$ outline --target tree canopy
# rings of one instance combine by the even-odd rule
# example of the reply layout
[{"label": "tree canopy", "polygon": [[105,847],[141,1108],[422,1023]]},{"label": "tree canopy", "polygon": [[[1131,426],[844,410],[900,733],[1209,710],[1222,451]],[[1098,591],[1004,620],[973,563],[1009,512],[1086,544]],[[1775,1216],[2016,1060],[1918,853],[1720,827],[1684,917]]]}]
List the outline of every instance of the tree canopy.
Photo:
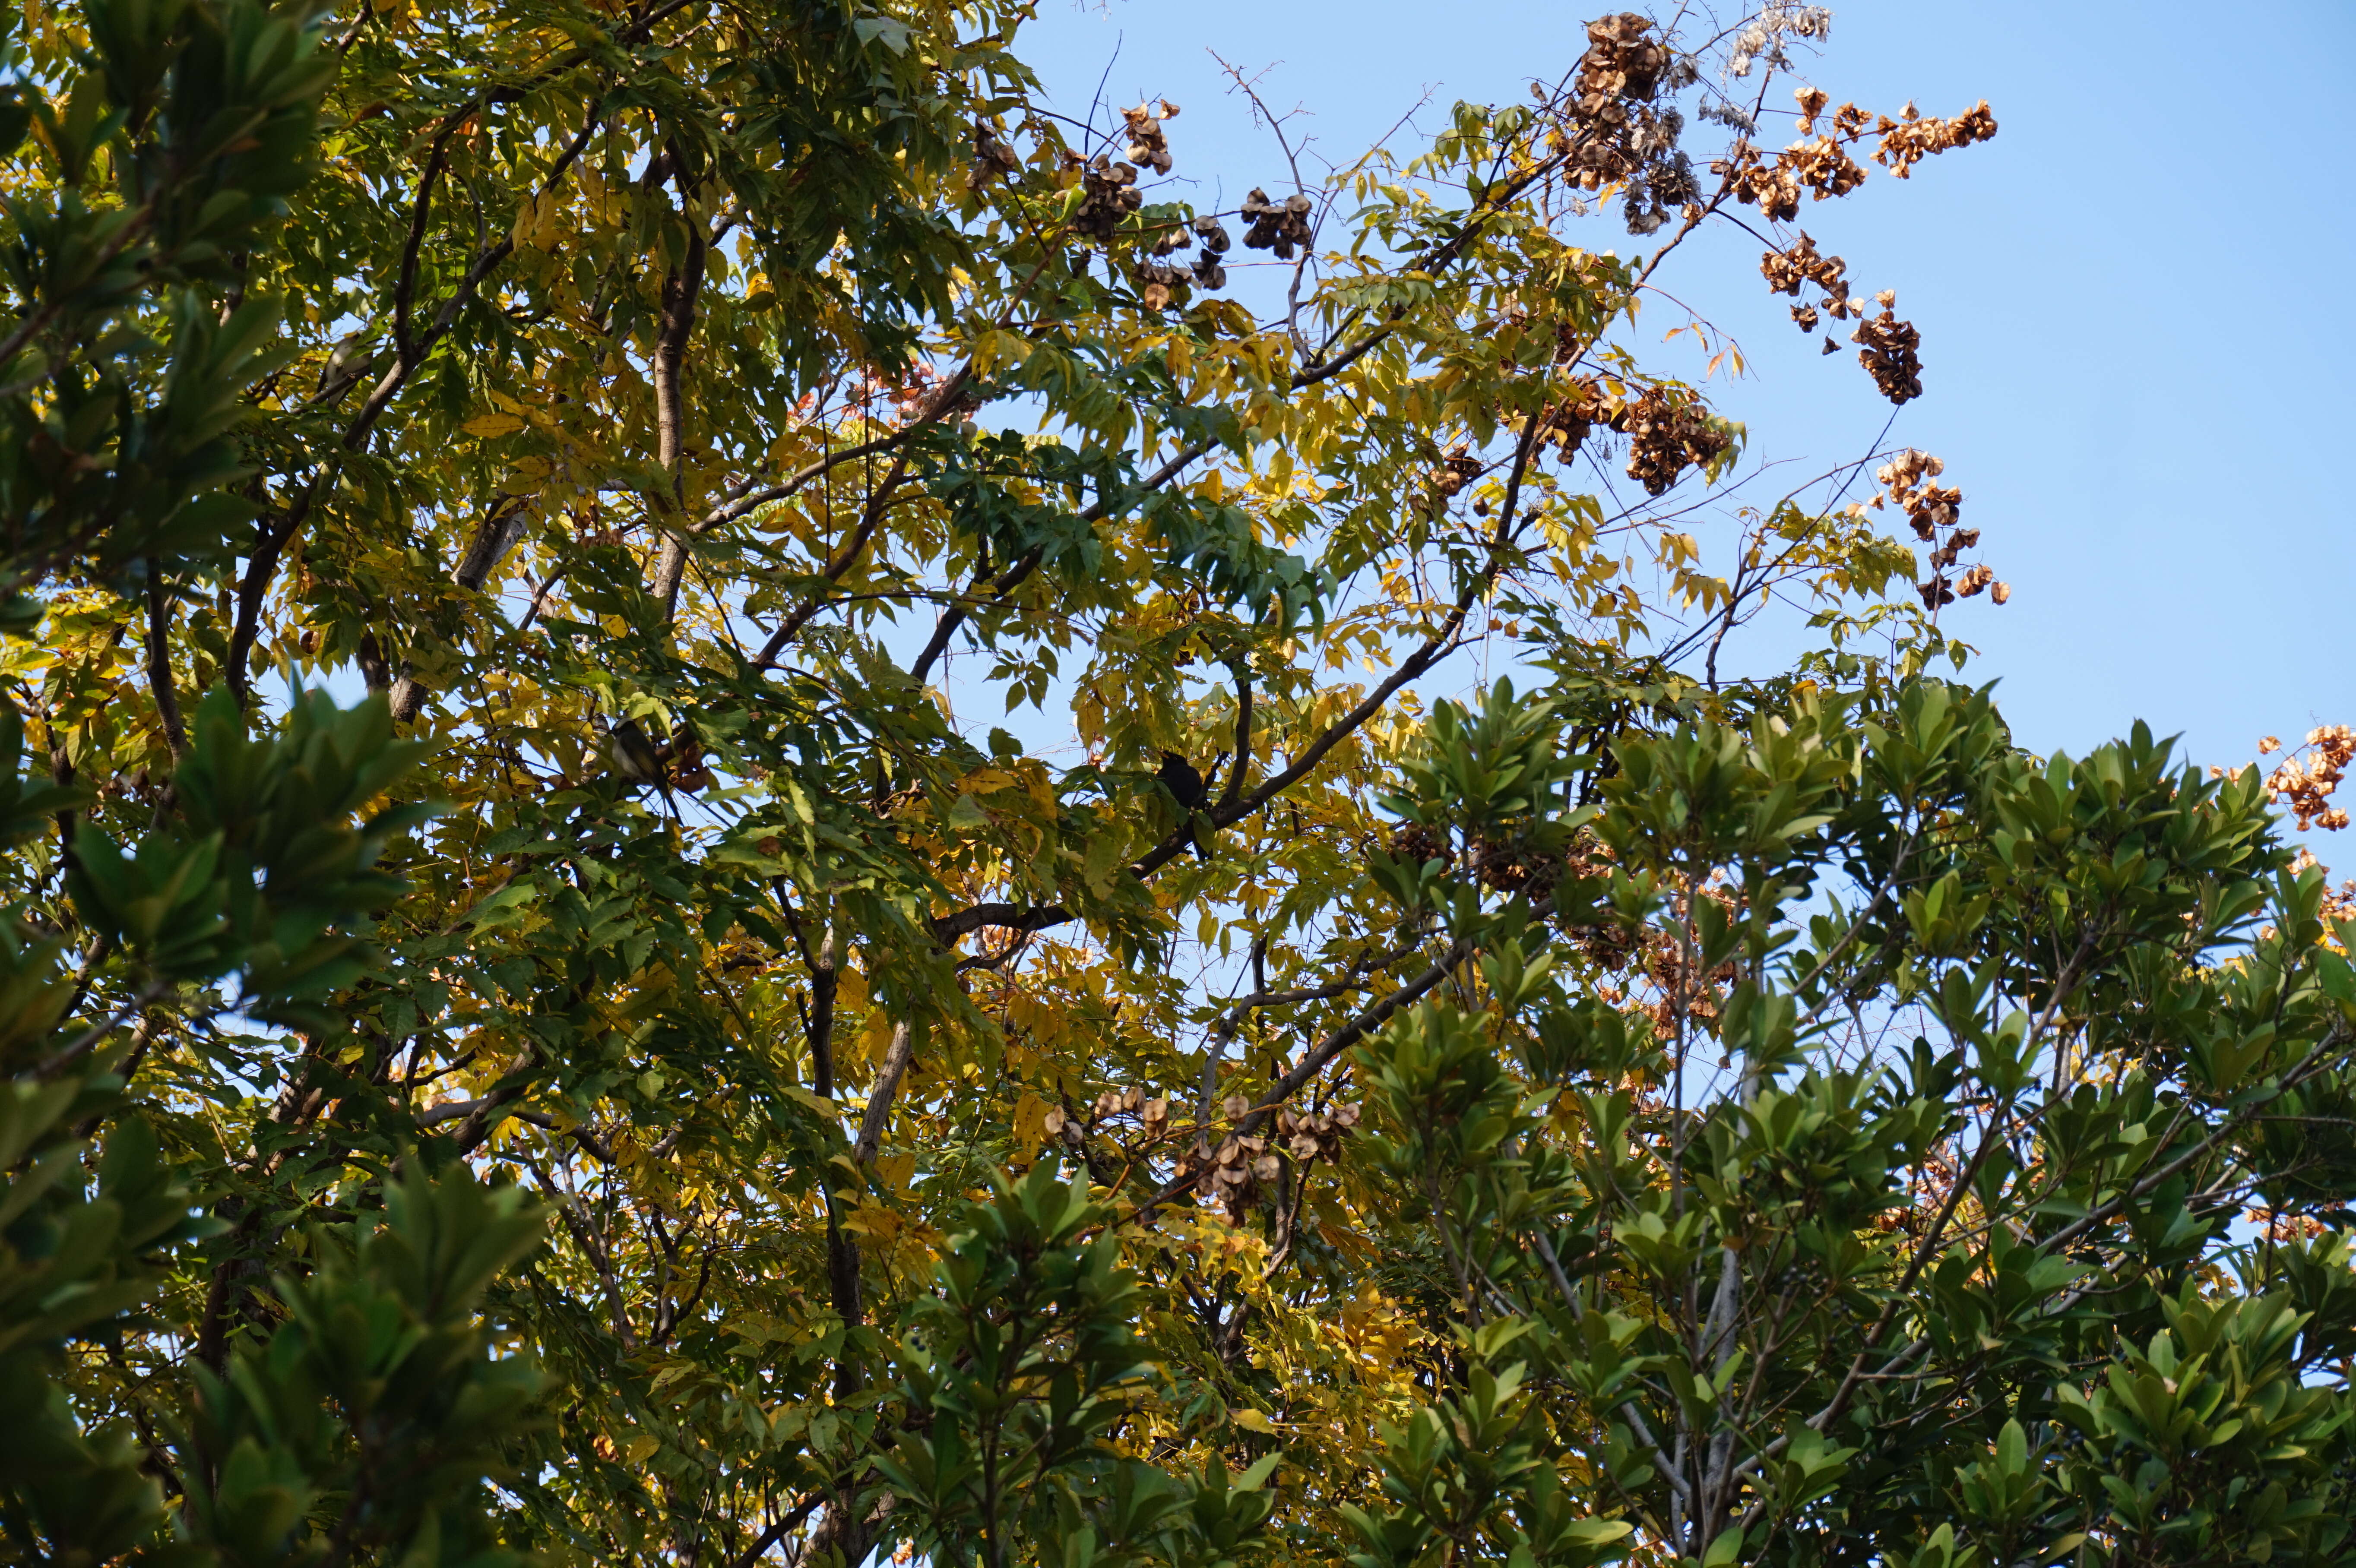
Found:
[{"label": "tree canopy", "polygon": [[[1969,669],[1957,617],[2008,598],[1936,457],[1889,449],[1783,487],[1707,395],[1740,350],[1665,289],[1706,225],[1755,237],[1763,284],[1895,405],[1925,393],[1921,335],[1799,226],[1804,210],[1997,133],[1989,106],[1879,113],[1811,84],[1829,16],[1779,1],[1730,27],[1606,15],[1515,103],[1454,105],[1438,133],[1311,181],[1280,137],[1237,208],[1197,210],[1176,103],[1057,115],[1020,55],[1026,5],[916,0],[76,0],[3,16],[0,899],[0,1540],[24,1563],[245,1564],[1121,1565],[2340,1563],[2350,1544],[2356,985],[2335,896],[2274,815],[2321,817],[2355,742],[2332,731],[2276,777],[2201,773],[2144,727],[2081,758],[2025,753]],[[1709,357],[1699,382],[1666,373],[1663,317]],[[1745,668],[1762,616],[1799,657]]]}]

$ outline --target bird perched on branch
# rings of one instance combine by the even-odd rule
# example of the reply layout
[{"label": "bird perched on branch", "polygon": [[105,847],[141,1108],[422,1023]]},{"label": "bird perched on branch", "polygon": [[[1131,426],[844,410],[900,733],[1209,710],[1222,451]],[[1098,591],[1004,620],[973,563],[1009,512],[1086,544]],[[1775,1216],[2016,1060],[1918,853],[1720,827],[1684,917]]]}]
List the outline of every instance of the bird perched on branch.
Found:
[{"label": "bird perched on branch", "polygon": [[1184,756],[1165,749],[1157,777],[1189,819],[1190,834],[1197,858],[1206,862],[1212,858],[1206,842],[1209,828],[1195,816],[1209,800],[1208,787],[1202,774]]},{"label": "bird perched on branch", "polygon": [[667,809],[676,821],[678,814],[671,794],[665,756],[635,720],[626,718],[607,727],[607,752],[614,772],[624,780],[638,785],[653,784],[660,791]]},{"label": "bird perched on branch", "polygon": [[1207,797],[1207,788],[1202,776],[1187,759],[1179,753],[1165,750],[1158,776],[1182,809],[1192,811],[1200,808]]}]

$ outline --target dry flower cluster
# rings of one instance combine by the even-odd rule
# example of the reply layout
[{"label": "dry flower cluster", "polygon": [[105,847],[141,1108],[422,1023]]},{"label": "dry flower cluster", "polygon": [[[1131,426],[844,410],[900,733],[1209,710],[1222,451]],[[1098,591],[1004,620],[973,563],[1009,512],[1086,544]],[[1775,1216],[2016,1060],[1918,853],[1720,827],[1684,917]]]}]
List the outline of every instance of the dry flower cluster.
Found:
[{"label": "dry flower cluster", "polygon": [[1756,63],[1762,61],[1773,69],[1788,69],[1791,63],[1782,45],[1785,36],[1821,40],[1828,38],[1833,15],[1827,6],[1792,4],[1790,0],[1770,0],[1735,38],[1729,59],[1729,73],[1735,78],[1748,77]]},{"label": "dry flower cluster", "polygon": [[[2356,731],[2345,725],[2329,725],[2310,730],[2304,748],[2286,756],[2268,778],[2265,784],[2274,802],[2291,810],[2301,831],[2316,827],[2336,831],[2349,826],[2348,811],[2330,804],[2330,798],[2343,781],[2351,760],[2356,760]],[[2270,735],[2263,740],[2258,750],[2263,756],[2279,749],[2279,741]]]},{"label": "dry flower cluster", "polygon": [[[2326,883],[2319,910],[2319,917],[2327,922],[2339,923],[2356,921],[2356,879],[2343,880],[2336,888]],[[2290,869],[2295,874],[2319,868],[2321,864],[2310,851],[2302,847],[2293,860]],[[2224,769],[2211,767],[2211,775],[2222,775]]]},{"label": "dry flower cluster", "polygon": [[1580,60],[1569,94],[1558,110],[1560,123],[1548,138],[1551,150],[1564,157],[1570,176],[1584,191],[1596,192],[1610,185],[1620,185],[1626,224],[1631,234],[1649,234],[1665,226],[1671,212],[1697,199],[1690,159],[1677,147],[1684,123],[1682,112],[1671,106],[1653,107],[1655,98],[1696,80],[1696,69],[1689,59],[1650,37],[1652,21],[1635,13],[1621,13],[1588,24],[1590,46]]},{"label": "dry flower cluster", "polygon": [[1926,606],[1934,611],[1959,597],[1968,598],[1988,590],[1998,605],[2008,602],[2011,592],[1984,563],[1975,564],[1952,579],[1948,575],[1963,553],[1977,546],[1980,530],[1961,527],[1958,515],[1962,497],[1959,488],[1933,483],[1944,471],[1944,463],[1934,455],[1909,448],[1875,471],[1880,489],[1871,503],[1876,509],[1893,504],[1902,509],[1916,538],[1933,546],[1929,557],[1930,574],[1918,587]]}]

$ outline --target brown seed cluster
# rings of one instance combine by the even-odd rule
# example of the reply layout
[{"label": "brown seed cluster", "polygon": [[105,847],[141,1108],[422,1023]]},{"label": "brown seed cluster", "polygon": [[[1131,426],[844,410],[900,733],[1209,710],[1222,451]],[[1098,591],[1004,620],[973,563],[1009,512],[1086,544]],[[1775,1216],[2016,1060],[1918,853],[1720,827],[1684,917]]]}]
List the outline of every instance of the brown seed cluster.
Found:
[{"label": "brown seed cluster", "polygon": [[[1240,1223],[1265,1184],[1275,1181],[1282,1170],[1280,1152],[1301,1161],[1338,1159],[1341,1143],[1360,1121],[1360,1108],[1345,1104],[1326,1112],[1296,1115],[1287,1108],[1277,1113],[1274,1140],[1263,1134],[1229,1134],[1215,1147],[1206,1136],[1198,1136],[1193,1148],[1179,1161],[1177,1176],[1192,1181],[1198,1195],[1219,1200],[1231,1222]],[[1240,1123],[1252,1110],[1248,1097],[1230,1095],[1219,1107],[1230,1123]]]},{"label": "brown seed cluster", "polygon": [[1194,219],[1192,229],[1202,249],[1191,266],[1196,282],[1205,288],[1215,289],[1225,286],[1227,280],[1222,259],[1233,243],[1229,232],[1215,218],[1206,216]]},{"label": "brown seed cluster", "polygon": [[1280,201],[1272,201],[1263,190],[1255,187],[1241,205],[1240,215],[1251,223],[1243,241],[1248,249],[1271,250],[1279,260],[1290,261],[1297,248],[1305,251],[1311,241],[1310,216],[1314,208],[1310,197],[1298,193]]},{"label": "brown seed cluster", "polygon": [[1479,882],[1506,895],[1526,894],[1534,903],[1550,898],[1573,867],[1562,857],[1536,852],[1528,845],[1483,838],[1473,846],[1473,862]]},{"label": "brown seed cluster", "polygon": [[1389,848],[1392,857],[1419,867],[1436,859],[1445,865],[1453,863],[1454,853],[1445,836],[1427,827],[1418,824],[1408,824],[1398,829],[1391,837]]},{"label": "brown seed cluster", "polygon": [[1625,969],[1639,947],[1639,929],[1618,921],[1607,921],[1601,923],[1578,925],[1570,928],[1567,934],[1569,944],[1603,970],[1616,972]]},{"label": "brown seed cluster", "polygon": [[1688,982],[1687,956],[1676,935],[1669,931],[1655,929],[1647,933],[1644,954],[1645,973],[1660,994],[1651,1011],[1652,1022],[1664,1036],[1674,1032],[1678,1020],[1678,1003],[1682,1001],[1686,1018],[1706,1026],[1717,1019],[1724,1004],[1720,987],[1732,984],[1740,974],[1733,960],[1725,961],[1697,978]]},{"label": "brown seed cluster", "polygon": [[1288,1108],[1278,1110],[1276,1130],[1287,1151],[1302,1162],[1322,1158],[1329,1162],[1338,1161],[1342,1140],[1355,1127],[1360,1116],[1359,1106],[1345,1104],[1329,1112],[1313,1112],[1297,1115]]},{"label": "brown seed cluster", "polygon": [[1704,405],[1691,395],[1657,386],[1648,389],[1610,422],[1630,438],[1627,475],[1643,485],[1649,496],[1659,496],[1674,485],[1687,466],[1707,465],[1728,450],[1733,439],[1711,421]]},{"label": "brown seed cluster", "polygon": [[[1793,246],[1763,253],[1760,268],[1773,292],[1797,297],[1805,286],[1812,284],[1822,291],[1821,309],[1837,320],[1864,316],[1865,305],[1851,298],[1843,258],[1820,254],[1813,239],[1803,230]],[[1803,304],[1792,307],[1793,317],[1805,331],[1812,331],[1817,323],[1817,306]]]},{"label": "brown seed cluster", "polygon": [[[1182,283],[1214,290],[1226,286],[1227,279],[1222,258],[1233,242],[1228,231],[1215,217],[1196,218],[1189,228],[1172,227],[1162,233],[1133,270],[1145,305],[1157,311],[1169,304]],[[1191,259],[1172,256],[1199,240],[1202,250]]]},{"label": "brown seed cluster", "polygon": [[[1873,157],[1901,178],[1923,157],[1994,136],[1997,123],[1985,101],[1951,120],[1925,117],[1910,102],[1900,119],[1871,115],[1849,102],[1834,111],[1828,130],[1817,133],[1830,100],[1819,88],[1796,89],[1801,136],[1771,161],[1747,139],[1738,139],[1729,156],[1713,164],[1740,202],[1759,207],[1770,222],[1795,219],[1804,188],[1821,200],[1847,195],[1861,185],[1867,173],[1847,150],[1872,130],[1880,136]],[[1762,272],[1774,291],[1797,297],[1807,283],[1825,290],[1821,303],[1794,304],[1790,315],[1804,332],[1813,332],[1824,313],[1837,319],[1858,318],[1849,340],[1859,347],[1859,359],[1884,397],[1899,406],[1922,394],[1920,335],[1913,325],[1895,316],[1893,293],[1878,294],[1881,314],[1870,317],[1849,297],[1842,260],[1820,255],[1804,231],[1794,245],[1762,256]],[[1828,335],[1823,352],[1836,352]]]},{"label": "brown seed cluster", "polygon": [[972,127],[971,142],[974,157],[966,181],[969,189],[980,190],[998,177],[1017,172],[1021,160],[1012,148],[997,136],[993,128],[987,122],[977,119]]},{"label": "brown seed cluster", "polygon": [[1158,116],[1149,105],[1143,104],[1121,110],[1130,140],[1126,149],[1126,159],[1141,167],[1151,167],[1156,175],[1169,175],[1173,165],[1162,121],[1178,116],[1179,107],[1164,100],[1160,104]]},{"label": "brown seed cluster", "polygon": [[1877,510],[1888,504],[1901,507],[1917,539],[1933,546],[1929,556],[1930,573],[1917,588],[1927,608],[1934,611],[1959,598],[1969,598],[1987,590],[1998,605],[2009,601],[2010,590],[1982,562],[1949,577],[1963,553],[1976,547],[1980,530],[1961,527],[1958,515],[1962,498],[1959,489],[1933,482],[1944,472],[1944,462],[1931,454],[1908,448],[1875,472],[1880,488],[1872,504]]},{"label": "brown seed cluster", "polygon": [[1480,459],[1472,454],[1467,443],[1460,442],[1448,450],[1433,480],[1434,504],[1435,507],[1456,496],[1483,472],[1483,465]]},{"label": "brown seed cluster", "polygon": [[1084,197],[1069,223],[1074,232],[1102,243],[1110,242],[1123,219],[1139,210],[1142,204],[1142,193],[1135,187],[1139,171],[1134,165],[1100,155],[1086,166],[1082,176]]},{"label": "brown seed cluster", "polygon": [[1557,443],[1559,459],[1569,462],[1594,425],[1610,421],[1599,390],[1589,383],[1580,396],[1561,399],[1547,411],[1540,441]]},{"label": "brown seed cluster", "polygon": [[1894,292],[1883,291],[1875,297],[1882,307],[1879,315],[1861,321],[1851,335],[1851,341],[1859,345],[1858,360],[1873,379],[1879,392],[1896,406],[1922,395],[1919,330],[1894,315]]},{"label": "brown seed cluster", "polygon": [[1815,201],[1847,196],[1863,183],[1867,172],[1850,156],[1841,140],[1827,136],[1792,143],[1770,163],[1749,141],[1738,141],[1730,158],[1714,163],[1712,170],[1729,178],[1735,199],[1746,205],[1757,205],[1770,222],[1790,221],[1797,217],[1802,190],[1813,191]]},{"label": "brown seed cluster", "polygon": [[[2351,818],[2345,809],[2330,805],[2330,798],[2343,781],[2351,760],[2356,762],[2356,731],[2342,724],[2310,730],[2304,747],[2286,757],[2267,779],[2266,787],[2274,802],[2291,810],[2301,831],[2317,826],[2334,831],[2347,827]],[[2260,748],[2262,755],[2276,748],[2272,736]]]},{"label": "brown seed cluster", "polygon": [[1911,101],[1897,121],[1879,116],[1875,126],[1879,137],[1873,157],[1897,178],[1909,178],[1912,166],[1925,157],[1975,143],[1989,140],[1997,133],[1997,123],[1986,99],[1963,114],[1946,119],[1922,116]]},{"label": "brown seed cluster", "polygon": [[1863,183],[1866,172],[1847,150],[1871,131],[1879,137],[1872,156],[1897,178],[1909,177],[1912,165],[1927,156],[1994,137],[1997,124],[1986,101],[1951,120],[1922,116],[1912,103],[1907,104],[1900,119],[1870,114],[1849,102],[1836,109],[1828,133],[1818,135],[1818,122],[1828,103],[1827,94],[1811,86],[1796,90],[1801,137],[1769,162],[1759,149],[1746,141],[1738,142],[1730,158],[1713,165],[1713,171],[1730,177],[1738,201],[1759,206],[1771,221],[1786,221],[1796,215],[1802,189],[1812,190],[1817,201],[1847,195]]},{"label": "brown seed cluster", "polygon": [[[2343,880],[2337,887],[2325,884],[2319,908],[2319,915],[2324,922],[2336,924],[2356,921],[2356,879]],[[2320,865],[2310,852],[2302,848],[2295,858],[2291,869],[2294,873],[2300,873]]]},{"label": "brown seed cluster", "polygon": [[[1626,473],[1656,497],[1674,485],[1687,467],[1708,464],[1731,446],[1733,437],[1711,420],[1705,404],[1688,392],[1660,386],[1649,388],[1633,400],[1615,404],[1597,380],[1577,382],[1575,395],[1563,398],[1545,415],[1544,438],[1558,445],[1560,458],[1568,462],[1592,429],[1598,425],[1630,438]],[[1563,356],[1577,351],[1566,331]]]},{"label": "brown seed cluster", "polygon": [[1118,1116],[1133,1115],[1150,1136],[1158,1136],[1168,1126],[1168,1100],[1148,1096],[1142,1089],[1133,1085],[1124,1090],[1106,1090],[1091,1104],[1076,1114],[1060,1106],[1050,1107],[1044,1117],[1044,1131],[1076,1147],[1083,1144],[1087,1134]]},{"label": "brown seed cluster", "polygon": [[699,739],[689,726],[681,722],[675,725],[666,752],[671,788],[681,793],[698,793],[712,784],[713,778]]},{"label": "brown seed cluster", "polygon": [[[1684,122],[1679,110],[1654,101],[1696,80],[1692,60],[1651,36],[1653,22],[1633,12],[1599,18],[1588,25],[1589,48],[1582,56],[1569,91],[1557,107],[1558,124],[1549,136],[1549,149],[1563,159],[1567,177],[1589,193],[1619,184],[1627,228],[1632,234],[1650,234],[1665,225],[1672,212],[1697,199],[1690,159],[1677,146]],[[1544,101],[1546,89],[1532,89]]]}]

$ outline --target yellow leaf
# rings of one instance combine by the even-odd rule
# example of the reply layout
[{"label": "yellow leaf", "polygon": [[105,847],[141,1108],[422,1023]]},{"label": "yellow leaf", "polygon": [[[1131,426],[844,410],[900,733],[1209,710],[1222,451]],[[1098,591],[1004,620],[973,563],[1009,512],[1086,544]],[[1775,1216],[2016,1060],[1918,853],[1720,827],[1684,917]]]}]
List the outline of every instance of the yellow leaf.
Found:
[{"label": "yellow leaf", "polygon": [[1248,1408],[1239,1408],[1230,1411],[1230,1417],[1234,1424],[1252,1432],[1268,1435],[1279,1435],[1280,1428],[1259,1411]]},{"label": "yellow leaf", "polygon": [[1025,1090],[1020,1094],[1012,1121],[1012,1132],[1027,1151],[1034,1149],[1046,1136],[1044,1122],[1050,1104],[1032,1091]]},{"label": "yellow leaf", "polygon": [[824,1115],[833,1116],[841,1115],[841,1107],[838,1103],[797,1085],[782,1085],[784,1093]]},{"label": "yellow leaf", "polygon": [[487,413],[466,421],[462,428],[470,434],[484,438],[493,438],[511,433],[523,428],[526,421],[513,415],[502,413]]}]

